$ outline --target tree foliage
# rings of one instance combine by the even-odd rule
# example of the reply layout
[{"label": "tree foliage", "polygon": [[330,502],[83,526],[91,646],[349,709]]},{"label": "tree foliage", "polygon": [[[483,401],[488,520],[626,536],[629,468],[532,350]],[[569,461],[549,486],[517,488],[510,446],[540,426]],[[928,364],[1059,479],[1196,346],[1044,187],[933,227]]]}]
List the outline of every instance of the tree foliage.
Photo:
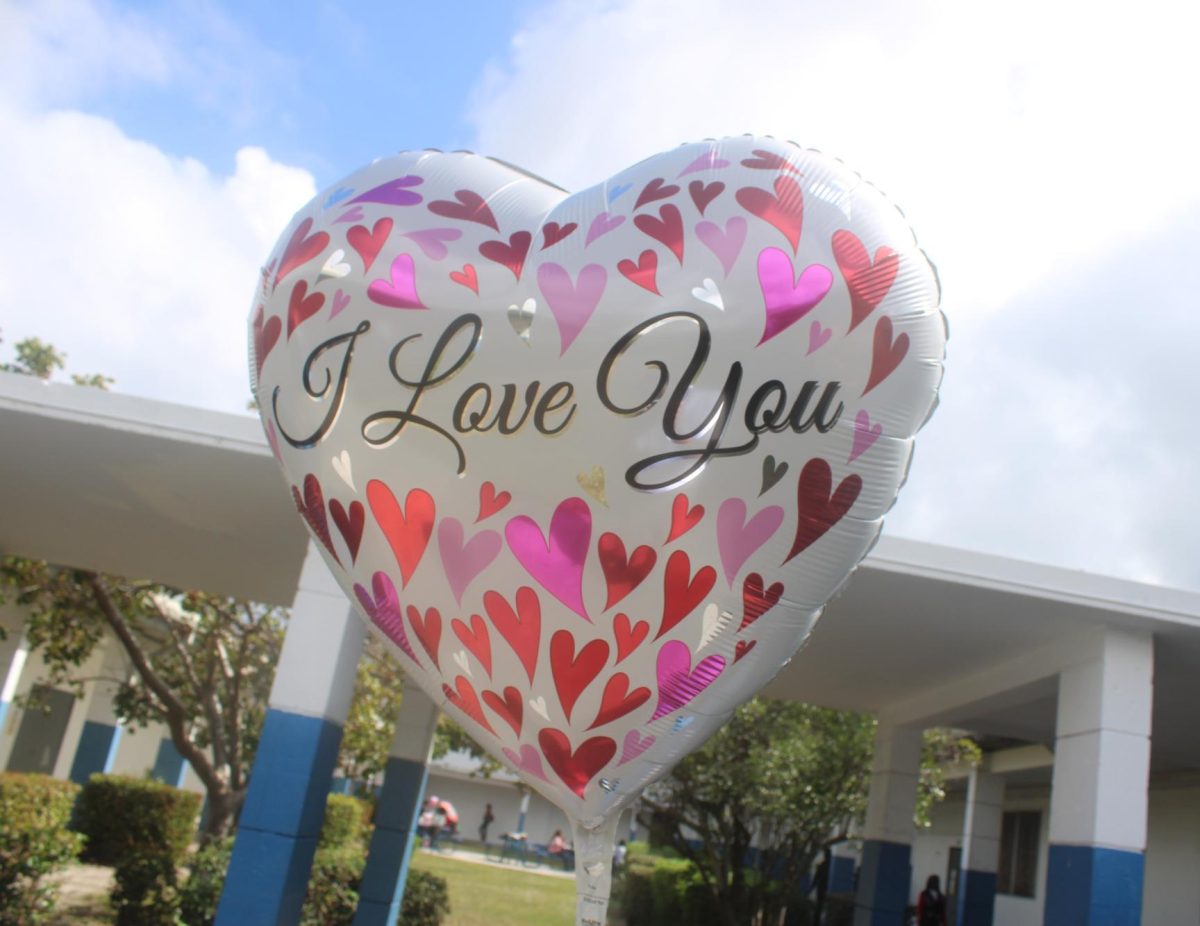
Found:
[{"label": "tree foliage", "polygon": [[[693,863],[709,889],[722,921],[730,926],[777,922],[802,879],[823,851],[848,838],[865,813],[876,721],[868,715],[756,698],[739,708],[732,720],[696,752],[682,760],[668,776],[645,792],[641,822]],[[941,786],[940,775],[930,764],[970,750],[953,736],[937,733],[926,753],[927,775],[922,778],[922,806],[926,812]]]}]

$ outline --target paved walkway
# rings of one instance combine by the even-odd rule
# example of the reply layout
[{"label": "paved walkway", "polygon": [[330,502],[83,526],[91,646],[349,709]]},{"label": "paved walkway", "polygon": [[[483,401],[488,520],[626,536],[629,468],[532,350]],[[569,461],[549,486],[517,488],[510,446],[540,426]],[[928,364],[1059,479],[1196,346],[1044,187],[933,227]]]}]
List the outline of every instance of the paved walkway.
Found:
[{"label": "paved walkway", "polygon": [[419,851],[428,855],[437,856],[505,869],[514,870],[551,877],[574,880],[574,871],[563,871],[560,865],[556,868],[545,865],[532,859],[525,861],[516,858],[500,859],[500,844],[489,845],[486,855],[453,847],[440,847],[435,850],[423,847]]}]

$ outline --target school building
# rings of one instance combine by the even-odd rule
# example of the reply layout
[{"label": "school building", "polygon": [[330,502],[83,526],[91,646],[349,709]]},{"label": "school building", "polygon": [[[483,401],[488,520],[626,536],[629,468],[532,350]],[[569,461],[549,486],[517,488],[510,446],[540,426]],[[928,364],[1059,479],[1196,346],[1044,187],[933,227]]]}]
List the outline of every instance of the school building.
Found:
[{"label": "school building", "polygon": [[[1200,923],[1200,740],[1193,717],[1200,700],[1200,595],[885,536],[819,622],[808,644],[764,691],[764,695],[872,712],[880,719],[868,814],[859,844],[841,849],[829,875],[833,890],[855,890],[857,926],[897,925],[931,873],[952,890],[958,926],[1165,926]],[[0,374],[0,551],[287,606],[293,609],[218,921],[222,925],[294,922],[304,891],[365,630],[307,540],[256,419]],[[0,768],[36,770],[81,780],[95,770],[146,772],[188,788],[197,782],[160,730],[123,731],[104,680],[89,683],[81,700],[49,688],[21,633],[22,614],[10,608],[0,613],[9,637],[0,644]],[[494,834],[517,826],[520,797],[505,779],[482,782],[453,767],[429,770],[427,759],[437,709],[423,696],[406,696],[385,780],[357,923],[365,926],[395,921],[415,810],[424,790],[456,802],[470,836],[487,800],[497,809]],[[926,832],[912,828],[921,731],[933,725],[970,730],[985,747],[985,761],[954,787]],[[558,825],[557,812],[536,800],[526,809],[526,829],[540,842]],[[111,645],[93,656],[98,680],[129,671]],[[39,685],[47,713],[23,711],[14,699]]]}]

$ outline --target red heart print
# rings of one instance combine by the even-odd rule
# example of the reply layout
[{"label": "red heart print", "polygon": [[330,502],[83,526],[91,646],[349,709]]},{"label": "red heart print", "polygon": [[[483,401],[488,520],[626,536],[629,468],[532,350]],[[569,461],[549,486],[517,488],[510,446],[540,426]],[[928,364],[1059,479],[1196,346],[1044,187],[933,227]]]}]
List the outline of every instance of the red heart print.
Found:
[{"label": "red heart print", "polygon": [[429,493],[421,489],[412,489],[407,496],[403,510],[389,487],[380,480],[371,480],[367,487],[368,504],[375,519],[388,541],[401,572],[402,586],[406,586],[417,567],[428,545],[433,529],[435,518],[435,503]]},{"label": "red heart print", "polygon": [[494,484],[490,481],[485,481],[480,488],[479,507],[479,512],[475,523],[482,521],[501,510],[511,501],[511,494],[506,491],[497,493]]},{"label": "red heart print", "polygon": [[574,636],[570,631],[561,630],[552,635],[550,647],[551,668],[557,692],[566,717],[570,721],[572,710],[578,698],[598,675],[607,661],[609,650],[608,644],[602,640],[593,640],[585,645],[576,653]]},{"label": "red heart print", "polygon": [[636,709],[648,701],[652,694],[649,688],[641,687],[629,692],[629,678],[625,673],[619,672],[611,677],[606,685],[602,696],[600,708],[594,721],[588,728],[590,730],[614,721]]},{"label": "red heart print", "polygon": [[865,388],[862,394],[864,396],[891,375],[905,357],[909,346],[909,338],[907,333],[902,333],[893,339],[893,323],[890,316],[884,315],[877,320],[873,341],[873,350],[870,374]]},{"label": "red heart print", "polygon": [[743,600],[743,619],[738,628],[738,633],[752,624],[760,617],[777,604],[784,591],[784,586],[782,582],[775,582],[764,592],[764,579],[759,573],[750,573],[744,581],[742,594]]},{"label": "red heart print", "polygon": [[668,198],[678,193],[680,189],[677,185],[664,185],[664,178],[654,178],[644,187],[635,204],[634,211],[649,203]]},{"label": "red heart print", "polygon": [[534,677],[539,652],[541,622],[540,603],[535,590],[523,585],[517,592],[515,598],[515,610],[500,593],[493,591],[485,593],[483,600],[485,610],[497,630],[510,646],[521,662],[531,683]]},{"label": "red heart print", "polygon": [[851,300],[851,322],[847,333],[854,330],[883,300],[893,284],[899,268],[899,256],[892,248],[884,246],[877,248],[874,263],[857,235],[844,229],[833,233],[832,246],[835,259],[847,285]]},{"label": "red heart print", "polygon": [[563,240],[571,234],[578,228],[578,224],[573,222],[561,226],[556,222],[548,222],[543,227],[543,244],[541,250],[544,250]]},{"label": "red heart print", "polygon": [[307,282],[302,280],[297,282],[293,288],[289,299],[287,335],[289,339],[296,327],[320,310],[324,304],[326,296],[322,293],[316,292],[307,295]]},{"label": "red heart print", "polygon": [[319,481],[315,475],[307,474],[303,481],[303,494],[299,488],[292,486],[293,499],[299,512],[323,545],[340,564],[340,560],[333,546],[326,516],[323,494]]},{"label": "red heart print", "polygon": [[689,509],[689,500],[685,494],[680,493],[675,498],[672,505],[672,521],[670,530],[664,545],[670,543],[690,530],[703,518],[705,511],[704,506],[699,504]]},{"label": "red heart print", "polygon": [[456,201],[439,200],[428,203],[428,207],[431,212],[441,216],[481,224],[500,232],[493,213],[485,200],[479,194],[469,190],[463,189],[455,192]]},{"label": "red heart print", "polygon": [[427,608],[423,618],[419,608],[409,604],[406,610],[407,616],[417,638],[435,666],[439,668],[439,650],[442,628],[442,621],[440,613],[436,607]]},{"label": "red heart print", "polygon": [[754,149],[752,153],[754,157],[742,159],[741,164],[746,167],[753,169],[778,170],[785,172],[798,173],[796,166],[779,154],[761,149]]},{"label": "red heart print", "polygon": [[793,546],[783,562],[787,562],[802,552],[822,536],[845,515],[859,495],[862,487],[862,479],[856,474],[852,474],[843,479],[836,490],[832,490],[832,472],[829,463],[821,458],[813,458],[806,463],[799,477],[797,490],[798,510],[798,520]]},{"label": "red heart print", "polygon": [[273,288],[277,288],[281,280],[298,267],[319,255],[331,240],[327,232],[322,231],[308,237],[308,233],[314,224],[312,218],[305,218],[293,233],[286,246],[275,277]]},{"label": "red heart print", "polygon": [[513,274],[515,278],[519,281],[525,260],[532,242],[532,234],[527,231],[520,231],[511,235],[508,243],[497,240],[484,241],[479,247],[480,254],[487,259],[507,267]]},{"label": "red heart print", "polygon": [[255,350],[256,373],[260,377],[265,359],[277,342],[282,330],[282,324],[278,316],[273,316],[268,320],[264,322],[264,307],[260,305],[255,316],[253,331]]},{"label": "red heart print", "polygon": [[702,180],[694,180],[689,185],[688,189],[692,199],[701,215],[703,215],[707,206],[725,190],[725,183],[717,181],[706,185]]},{"label": "red heart print", "polygon": [[660,638],[691,613],[711,590],[716,578],[716,570],[711,566],[704,566],[692,577],[690,558],[684,550],[677,550],[669,557],[664,576],[664,602],[662,620],[656,639]]},{"label": "red heart print", "polygon": [[668,204],[661,207],[658,218],[648,213],[634,217],[634,224],[641,231],[670,249],[675,255],[681,266],[683,262],[684,244],[682,216],[677,207],[672,204]]},{"label": "red heart print", "polygon": [[332,499],[329,504],[330,513],[350,552],[352,563],[356,561],[358,551],[361,543],[365,522],[365,509],[360,501],[352,501],[347,512],[338,499]]},{"label": "red heart print", "polygon": [[483,690],[482,695],[482,700],[491,710],[511,727],[516,735],[520,736],[523,723],[523,700],[521,692],[513,686],[506,686],[502,696],[491,690]]},{"label": "red heart print", "polygon": [[364,272],[368,271],[386,242],[393,228],[393,219],[384,217],[378,220],[370,232],[364,225],[356,225],[350,228],[347,233],[347,241],[364,262]]},{"label": "red heart print", "polygon": [[735,664],[752,650],[757,644],[758,640],[739,640],[735,648],[735,655],[733,660]]},{"label": "red heart print", "polygon": [[616,754],[616,742],[608,737],[599,736],[586,739],[576,750],[572,751],[569,739],[561,730],[546,727],[538,733],[538,742],[543,754],[553,770],[572,792],[582,799],[588,784]]},{"label": "red heart print", "polygon": [[480,615],[472,615],[470,619],[470,625],[456,618],[451,621],[452,630],[458,638],[475,657],[483,667],[490,679],[492,672],[492,656],[490,640],[486,623]]},{"label": "red heart print", "polygon": [[623,259],[618,264],[618,269],[620,273],[632,282],[650,292],[660,295],[657,285],[656,278],[658,263],[656,252],[648,248],[641,253],[637,262],[629,259]]},{"label": "red heart print", "polygon": [[449,276],[452,281],[472,290],[478,295],[479,291],[477,274],[473,265],[467,262],[461,271],[454,271],[450,272]]},{"label": "red heart print", "polygon": [[637,547],[627,559],[625,545],[618,535],[607,531],[599,538],[598,545],[599,558],[606,581],[608,594],[605,610],[609,609],[639,586],[654,567],[656,560],[656,554],[652,547],[645,545]]},{"label": "red heart print", "polygon": [[648,621],[639,621],[631,626],[630,618],[625,613],[618,613],[613,622],[617,656],[616,663],[623,661],[627,656],[631,655],[646,638],[650,629]]},{"label": "red heart print", "polygon": [[455,680],[456,690],[443,683],[443,691],[448,701],[490,733],[496,734],[483,713],[478,697],[472,684],[466,677],[460,675]]},{"label": "red heart print", "polygon": [[739,189],[736,194],[737,202],[750,213],[766,221],[780,231],[792,245],[793,253],[797,250],[801,233],[803,214],[803,196],[799,184],[791,177],[779,176],[774,183],[774,194],[756,187],[747,187]]}]

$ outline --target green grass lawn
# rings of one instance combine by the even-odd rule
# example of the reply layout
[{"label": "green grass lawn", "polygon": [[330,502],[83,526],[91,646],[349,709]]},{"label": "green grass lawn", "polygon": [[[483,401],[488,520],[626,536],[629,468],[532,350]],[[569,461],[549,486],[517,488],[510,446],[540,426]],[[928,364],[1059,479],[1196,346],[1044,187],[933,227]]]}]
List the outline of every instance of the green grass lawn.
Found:
[{"label": "green grass lawn", "polygon": [[442,926],[573,926],[575,911],[575,885],[573,880],[543,876],[513,868],[502,868],[435,856],[417,851],[413,856],[411,864],[414,868],[432,872],[446,879],[449,886],[451,913]]}]

